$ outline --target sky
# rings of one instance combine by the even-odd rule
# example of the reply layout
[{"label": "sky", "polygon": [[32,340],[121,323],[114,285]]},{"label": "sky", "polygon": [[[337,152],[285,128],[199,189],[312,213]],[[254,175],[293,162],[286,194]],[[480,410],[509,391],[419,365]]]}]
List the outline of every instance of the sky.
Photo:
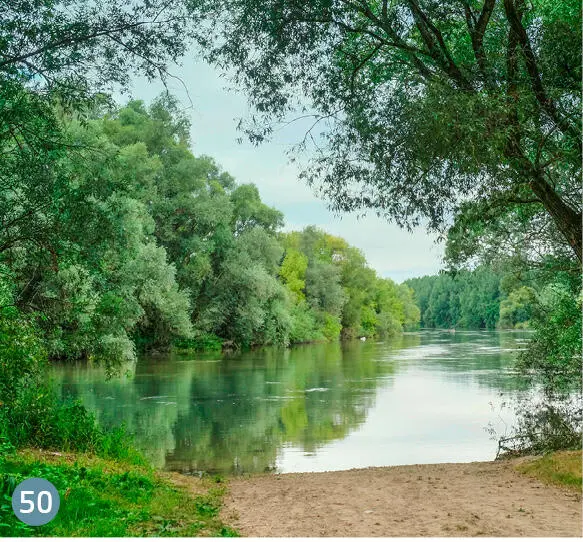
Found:
[{"label": "sky", "polygon": [[[237,129],[238,118],[247,116],[249,112],[245,95],[229,89],[229,82],[214,68],[191,57],[184,59],[182,66],[171,67],[169,72],[183,80],[171,79],[167,82],[168,90],[177,97],[191,121],[192,151],[197,155],[205,154],[213,157],[220,166],[234,177],[238,183],[254,183],[258,188],[263,201],[283,212],[285,217],[285,231],[301,229],[309,225],[315,225],[333,235],[341,237],[362,250],[369,264],[379,275],[399,282],[413,277],[436,273],[441,267],[443,247],[421,227],[410,233],[369,212],[364,218],[351,214],[338,215],[328,210],[325,201],[321,200],[299,178],[299,166],[290,162],[288,152],[291,146],[302,139],[307,125],[297,123],[275,134],[272,140],[257,147],[246,141]],[[130,93],[131,97],[149,102],[165,90],[162,82],[151,82],[138,78],[134,82]]]}]

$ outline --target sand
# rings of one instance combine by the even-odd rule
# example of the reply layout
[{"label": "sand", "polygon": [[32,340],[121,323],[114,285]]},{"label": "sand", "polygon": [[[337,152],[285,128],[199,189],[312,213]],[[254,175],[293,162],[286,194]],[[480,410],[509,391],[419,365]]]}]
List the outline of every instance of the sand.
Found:
[{"label": "sand", "polygon": [[558,487],[547,485],[516,471],[515,466],[520,460],[459,464],[420,465],[361,469],[335,472],[290,474],[270,474],[230,479],[230,489],[222,511],[222,519],[245,536],[273,537],[294,536],[497,536],[582,536],[582,511],[580,494]]}]

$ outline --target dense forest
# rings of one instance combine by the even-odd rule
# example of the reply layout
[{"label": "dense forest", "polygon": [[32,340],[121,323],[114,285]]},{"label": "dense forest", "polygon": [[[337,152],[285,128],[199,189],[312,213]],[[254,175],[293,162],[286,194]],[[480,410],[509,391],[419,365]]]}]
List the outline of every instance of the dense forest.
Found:
[{"label": "dense forest", "polygon": [[414,299],[420,310],[420,326],[426,328],[506,329],[521,328],[528,328],[532,319],[538,317],[539,297],[536,290],[545,287],[544,282],[536,276],[517,276],[508,271],[495,270],[487,266],[481,266],[473,270],[460,270],[455,273],[446,273],[406,280],[406,284],[414,290]]},{"label": "dense forest", "polygon": [[209,157],[195,157],[189,148],[189,126],[171,99],[159,100],[147,108],[139,101],[119,109],[102,112],[97,109],[81,124],[77,115],[63,116],[64,137],[75,152],[54,158],[52,181],[31,195],[25,178],[16,188],[18,196],[4,192],[9,226],[1,232],[4,303],[35,322],[50,357],[65,359],[95,359],[111,364],[134,358],[138,349],[167,348],[177,342],[181,347],[209,348],[224,345],[234,348],[265,344],[287,344],[359,336],[385,336],[416,325],[420,317],[409,288],[378,277],[359,250],[342,240],[310,226],[301,232],[282,233],[283,214],[263,203],[255,185],[239,185]]}]

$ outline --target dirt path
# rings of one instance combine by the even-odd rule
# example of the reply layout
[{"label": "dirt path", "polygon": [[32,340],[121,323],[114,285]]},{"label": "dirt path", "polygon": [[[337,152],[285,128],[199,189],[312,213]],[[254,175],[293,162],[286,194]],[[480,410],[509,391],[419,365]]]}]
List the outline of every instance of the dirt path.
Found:
[{"label": "dirt path", "polygon": [[562,536],[582,536],[582,513],[580,496],[567,490],[549,486],[515,471],[516,460],[495,462],[460,464],[422,465],[361,469],[337,472],[254,476],[232,479],[222,515],[223,520],[247,536]]}]

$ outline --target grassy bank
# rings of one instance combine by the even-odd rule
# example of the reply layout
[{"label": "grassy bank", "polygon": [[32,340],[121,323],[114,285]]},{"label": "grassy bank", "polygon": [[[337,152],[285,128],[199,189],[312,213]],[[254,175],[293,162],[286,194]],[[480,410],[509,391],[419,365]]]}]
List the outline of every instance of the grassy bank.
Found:
[{"label": "grassy bank", "polygon": [[[182,484],[180,476],[162,473],[144,465],[99,458],[92,455],[24,450],[5,454],[0,459],[0,536],[97,536],[101,537],[148,536],[237,536],[236,532],[224,525],[218,517],[226,487],[220,478],[206,478]],[[57,517],[49,524],[39,527],[29,527],[16,518],[11,507],[11,495],[16,485],[28,477],[42,477],[52,482],[58,488],[62,503]]]},{"label": "grassy bank", "polygon": [[517,470],[522,473],[536,478],[547,484],[557,485],[582,492],[582,453],[580,449],[574,451],[562,451],[550,453],[517,466]]}]

